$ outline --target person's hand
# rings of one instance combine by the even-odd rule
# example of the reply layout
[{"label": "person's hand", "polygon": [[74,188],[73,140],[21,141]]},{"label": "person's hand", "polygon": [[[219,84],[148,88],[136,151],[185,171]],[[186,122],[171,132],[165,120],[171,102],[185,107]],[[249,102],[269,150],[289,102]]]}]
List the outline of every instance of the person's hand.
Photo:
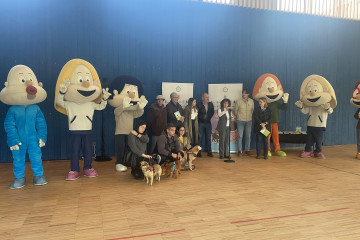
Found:
[{"label": "person's hand", "polygon": [[40,148],[45,146],[45,142],[41,139],[39,139],[39,146]]},{"label": "person's hand", "polygon": [[177,155],[177,159],[181,160],[182,158],[181,153],[180,155],[180,151]]},{"label": "person's hand", "polygon": [[171,155],[175,160],[177,158],[177,154],[173,153]]},{"label": "person's hand", "polygon": [[284,93],[282,97],[284,103],[287,103],[289,98],[289,94],[288,93]]},{"label": "person's hand", "polygon": [[130,104],[131,100],[131,98],[127,96],[123,98],[123,108],[127,108],[131,106]]},{"label": "person's hand", "polygon": [[266,123],[265,125],[265,123],[260,123],[260,126],[263,128],[265,128]]},{"label": "person's hand", "polygon": [[59,91],[64,94],[66,93],[68,88],[70,84],[70,80],[68,79],[64,79],[66,80],[63,80],[62,84],[59,85]]},{"label": "person's hand", "polygon": [[299,108],[301,108],[299,109],[303,108],[303,102],[299,100],[296,102],[295,101],[295,105]]},{"label": "person's hand", "polygon": [[142,157],[149,159],[153,157],[151,155],[143,154],[142,153]]},{"label": "person's hand", "polygon": [[103,101],[104,99],[106,101],[111,95],[111,93],[109,93],[109,88],[104,88],[106,89],[102,89],[103,95],[102,99],[103,97]]},{"label": "person's hand", "polygon": [[143,109],[147,104],[148,102],[146,98],[144,97],[146,96],[141,96],[140,99],[139,103],[138,101],[139,108]]},{"label": "person's hand", "polygon": [[179,120],[179,121],[184,122],[185,117],[183,116],[181,116]]},{"label": "person's hand", "polygon": [[136,136],[139,134],[134,130],[131,130],[131,133]]},{"label": "person's hand", "polygon": [[360,119],[360,112],[359,110],[358,116]]},{"label": "person's hand", "polygon": [[19,150],[19,146],[23,144],[20,142],[18,144],[11,147],[10,148],[11,151],[15,150]]}]

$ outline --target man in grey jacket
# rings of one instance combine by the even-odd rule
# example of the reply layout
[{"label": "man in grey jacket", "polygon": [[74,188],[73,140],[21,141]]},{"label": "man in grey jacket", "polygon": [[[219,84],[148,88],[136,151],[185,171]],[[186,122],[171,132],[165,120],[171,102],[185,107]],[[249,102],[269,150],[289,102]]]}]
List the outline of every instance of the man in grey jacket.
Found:
[{"label": "man in grey jacket", "polygon": [[171,123],[170,122],[167,126],[166,130],[159,136],[157,143],[157,150],[161,157],[161,161],[160,164],[167,162],[173,161],[177,159],[181,160],[184,156],[184,155],[181,150],[179,139],[175,133],[176,129],[175,125]]}]

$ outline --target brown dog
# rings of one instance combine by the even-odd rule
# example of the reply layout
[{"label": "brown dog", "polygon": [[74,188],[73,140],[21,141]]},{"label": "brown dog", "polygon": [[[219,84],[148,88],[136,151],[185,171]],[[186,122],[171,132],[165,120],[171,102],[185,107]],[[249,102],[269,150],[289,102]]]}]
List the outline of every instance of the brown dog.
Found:
[{"label": "brown dog", "polygon": [[188,167],[192,172],[193,168],[193,164],[192,164],[195,159],[196,159],[197,155],[202,148],[198,145],[196,146],[195,146],[189,150],[189,152],[185,154],[184,158],[184,162],[187,163],[188,163]]},{"label": "brown dog", "polygon": [[181,160],[179,159],[175,160],[175,169],[174,166],[174,161],[169,162],[165,167],[163,164],[163,166],[165,169],[165,174],[168,178],[169,177],[173,176],[171,177],[177,178],[179,176],[181,167],[181,161]]},{"label": "brown dog", "polygon": [[155,180],[160,181],[160,178],[162,174],[162,169],[160,165],[159,164],[155,164],[153,165],[154,171],[154,176]]},{"label": "brown dog", "polygon": [[144,180],[146,179],[148,185],[152,186],[154,177],[154,171],[152,171],[151,167],[150,169],[149,163],[145,161],[141,161],[140,164],[140,166],[144,175]]}]

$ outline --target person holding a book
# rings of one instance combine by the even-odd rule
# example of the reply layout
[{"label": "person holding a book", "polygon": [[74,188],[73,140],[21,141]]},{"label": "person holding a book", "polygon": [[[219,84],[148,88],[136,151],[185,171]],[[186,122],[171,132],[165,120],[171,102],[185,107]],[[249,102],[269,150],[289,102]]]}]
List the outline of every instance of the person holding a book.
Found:
[{"label": "person holding a book", "polygon": [[180,104],[178,103],[179,97],[180,96],[176,93],[174,92],[170,94],[170,97],[171,101],[166,105],[167,113],[167,122],[170,123],[174,124],[175,126],[176,127],[180,125],[183,125],[185,119],[184,115],[184,111]]},{"label": "person holding a book", "polygon": [[254,120],[255,118],[254,127],[254,132],[256,135],[256,149],[257,157],[255,158],[259,159],[260,157],[261,148],[261,144],[263,144],[264,155],[264,159],[268,159],[268,137],[270,133],[270,124],[269,124],[271,117],[271,111],[267,104],[266,98],[260,98],[259,101],[259,106],[255,108],[254,113]]}]

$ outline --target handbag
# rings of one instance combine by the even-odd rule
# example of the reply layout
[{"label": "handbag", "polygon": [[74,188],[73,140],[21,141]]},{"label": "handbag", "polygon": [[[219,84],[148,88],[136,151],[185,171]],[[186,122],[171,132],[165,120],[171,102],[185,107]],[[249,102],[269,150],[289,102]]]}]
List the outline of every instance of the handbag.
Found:
[{"label": "handbag", "polygon": [[132,165],[132,162],[134,157],[137,158],[134,155],[134,154],[131,150],[129,146],[126,146],[125,153],[123,159],[123,165],[129,167],[133,166]]}]

